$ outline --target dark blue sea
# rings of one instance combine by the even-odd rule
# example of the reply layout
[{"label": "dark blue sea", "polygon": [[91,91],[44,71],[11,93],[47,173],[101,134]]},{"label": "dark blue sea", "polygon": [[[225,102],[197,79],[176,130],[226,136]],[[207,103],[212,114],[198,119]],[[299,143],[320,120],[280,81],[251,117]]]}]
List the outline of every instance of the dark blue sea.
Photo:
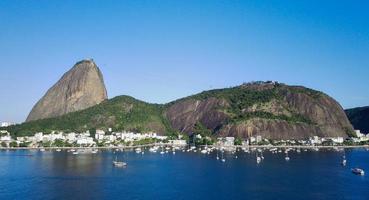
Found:
[{"label": "dark blue sea", "polygon": [[[193,200],[218,199],[226,200],[237,199],[326,199],[336,200],[343,199],[369,199],[369,153],[364,149],[350,149],[345,152],[347,163],[346,168],[340,165],[344,153],[331,150],[311,151],[298,153],[294,152],[290,153],[291,161],[286,161],[283,154],[273,154],[269,152],[264,152],[264,162],[256,164],[255,153],[249,153],[239,152],[235,154],[225,154],[226,163],[216,160],[216,153],[205,155],[198,153],[184,153],[179,151],[174,155],[170,153],[162,155],[147,152],[143,155],[129,152],[100,151],[96,154],[84,154],[74,155],[65,151],[60,152],[50,151],[41,152],[36,150],[0,150],[0,199],[75,199],[79,200],[90,199],[163,199],[174,200],[189,199]],[[126,168],[116,168],[111,165],[116,156],[129,164]],[[367,171],[368,175],[362,176],[353,175],[351,171],[351,167],[360,167]]]}]

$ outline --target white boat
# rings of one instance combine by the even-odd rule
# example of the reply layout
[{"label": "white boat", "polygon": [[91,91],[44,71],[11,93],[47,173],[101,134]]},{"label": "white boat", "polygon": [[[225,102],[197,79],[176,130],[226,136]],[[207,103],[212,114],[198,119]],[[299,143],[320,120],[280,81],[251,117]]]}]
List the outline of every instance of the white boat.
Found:
[{"label": "white boat", "polygon": [[207,150],[203,149],[205,150],[201,150],[202,155],[203,154],[207,154]]},{"label": "white boat", "polygon": [[160,147],[155,146],[153,148],[152,146],[149,150],[149,152],[156,153],[159,148]]},{"label": "white boat", "polygon": [[40,151],[43,152],[46,150],[43,148],[41,148]]},{"label": "white boat", "polygon": [[258,165],[261,161],[261,157],[258,156],[256,159]]},{"label": "white boat", "polygon": [[74,155],[78,155],[79,154],[78,151],[75,151],[71,153]]},{"label": "white boat", "polygon": [[352,170],[352,174],[353,173],[357,175],[363,175],[361,176],[365,175],[365,173],[363,169],[357,168],[353,168]]},{"label": "white boat", "polygon": [[91,151],[92,154],[96,154],[98,151],[98,149],[94,149]]},{"label": "white boat", "polygon": [[141,151],[141,148],[136,148],[135,150],[137,154],[141,153],[142,149]]},{"label": "white boat", "polygon": [[341,162],[342,166],[346,166],[347,162],[347,160],[346,159],[342,160],[342,164]]},{"label": "white boat", "polygon": [[285,160],[288,161],[290,160],[290,157],[288,155],[288,151],[286,151],[286,155]]},{"label": "white boat", "polygon": [[113,162],[113,166],[118,167],[123,167],[127,166],[127,163],[120,161],[117,160],[117,156],[116,158]]},{"label": "white boat", "polygon": [[163,151],[161,151],[160,154],[162,154],[162,155],[166,153]]},{"label": "white boat", "polygon": [[56,152],[61,152],[61,149],[56,149]]}]

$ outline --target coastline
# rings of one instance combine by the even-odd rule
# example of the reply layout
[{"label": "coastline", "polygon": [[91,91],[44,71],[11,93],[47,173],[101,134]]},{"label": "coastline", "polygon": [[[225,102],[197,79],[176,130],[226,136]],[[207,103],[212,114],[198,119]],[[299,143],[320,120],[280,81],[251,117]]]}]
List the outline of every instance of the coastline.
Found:
[{"label": "coastline", "polygon": [[[0,147],[0,150],[37,150],[41,149],[50,150],[63,149],[61,150],[76,149],[100,149],[104,150],[104,149],[108,150],[115,149],[127,149],[142,148],[156,146],[177,146],[178,148],[178,145],[166,144],[149,144],[145,145],[128,146],[112,147],[11,147]],[[357,145],[329,146],[306,146],[290,145],[278,146],[258,145],[238,146],[234,145],[236,146],[226,146],[223,148],[292,148],[309,149],[313,149],[317,148],[321,149],[340,148],[348,149],[361,148],[369,148],[369,145]],[[221,146],[211,145],[206,146],[208,147],[212,147],[216,148]],[[203,146],[197,146],[200,147],[205,147],[205,145],[201,145]],[[179,146],[182,147],[187,147],[187,145],[185,146]]]}]

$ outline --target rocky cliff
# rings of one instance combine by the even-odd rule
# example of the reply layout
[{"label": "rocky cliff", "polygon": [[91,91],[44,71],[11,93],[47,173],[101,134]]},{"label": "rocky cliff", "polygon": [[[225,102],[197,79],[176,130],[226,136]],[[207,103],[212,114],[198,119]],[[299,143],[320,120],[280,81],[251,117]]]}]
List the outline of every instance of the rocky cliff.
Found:
[{"label": "rocky cliff", "polygon": [[85,109],[98,104],[107,99],[107,94],[104,83],[102,74],[96,64],[91,60],[84,60],[75,64],[73,68],[63,75],[61,79],[52,87],[47,92],[37,103],[33,108],[28,117],[26,122],[42,119],[60,116],[68,113]]},{"label": "rocky cliff", "polygon": [[350,109],[349,109],[345,111],[348,117],[355,129],[359,130],[364,133],[369,133],[369,106],[365,107],[361,107]]},{"label": "rocky cliff", "polygon": [[169,120],[173,128],[191,134],[196,123],[200,123],[209,129],[215,134],[221,136],[226,136],[247,137],[260,135],[265,138],[276,139],[300,139],[307,138],[314,135],[328,137],[339,136],[346,137],[354,131],[342,108],[336,101],[327,95],[307,88],[296,86],[289,86],[273,82],[257,82],[246,84],[232,88],[208,91],[170,103],[167,107],[165,114]]}]

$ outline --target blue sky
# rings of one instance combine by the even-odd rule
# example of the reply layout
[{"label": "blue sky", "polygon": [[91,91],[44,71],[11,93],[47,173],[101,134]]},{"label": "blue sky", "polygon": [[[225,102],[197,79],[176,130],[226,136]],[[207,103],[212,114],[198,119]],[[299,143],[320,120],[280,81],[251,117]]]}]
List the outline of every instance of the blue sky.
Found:
[{"label": "blue sky", "polygon": [[109,97],[125,94],[153,103],[163,103],[205,90],[232,86],[255,80],[275,80],[289,84],[302,85],[323,91],[335,98],[346,108],[369,105],[369,1],[303,1],[219,1],[215,0],[151,1],[92,1],[64,1],[40,0],[34,1],[0,0],[0,83],[1,87],[0,110],[0,121],[21,122],[25,119],[32,107],[59,78],[78,61],[85,58],[93,58],[103,72]]}]

